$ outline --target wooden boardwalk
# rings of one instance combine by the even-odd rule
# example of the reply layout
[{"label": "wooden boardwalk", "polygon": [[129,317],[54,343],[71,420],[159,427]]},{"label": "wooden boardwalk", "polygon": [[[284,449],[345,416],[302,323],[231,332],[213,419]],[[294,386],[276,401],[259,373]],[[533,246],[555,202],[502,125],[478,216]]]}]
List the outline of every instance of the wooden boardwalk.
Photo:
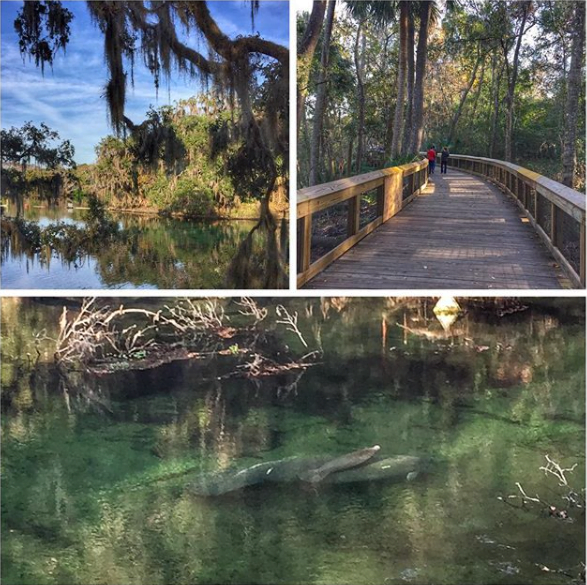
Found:
[{"label": "wooden boardwalk", "polygon": [[307,283],[303,288],[381,289],[561,289],[561,274],[554,260],[529,223],[522,220],[522,214],[514,202],[492,185],[475,176],[449,169],[448,175],[434,174],[424,192],[402,211],[366,237],[344,255]]}]

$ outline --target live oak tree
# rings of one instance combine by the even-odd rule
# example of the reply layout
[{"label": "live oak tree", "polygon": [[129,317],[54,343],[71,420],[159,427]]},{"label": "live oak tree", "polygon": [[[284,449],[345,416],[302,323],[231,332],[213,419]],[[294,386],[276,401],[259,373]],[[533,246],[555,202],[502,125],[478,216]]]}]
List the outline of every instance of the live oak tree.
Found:
[{"label": "live oak tree", "polygon": [[27,122],[21,128],[11,127],[10,129],[1,131],[2,146],[1,150],[2,162],[20,165],[24,174],[28,165],[33,162],[40,167],[54,169],[60,166],[70,168],[76,166],[73,158],[75,150],[70,141],[66,140],[56,145],[53,143],[60,138],[58,132],[50,129],[46,124],[42,123],[37,127],[31,122]]},{"label": "live oak tree", "polygon": [[[23,194],[22,184],[25,180],[27,168],[32,162],[41,169],[75,168],[74,154],[75,150],[69,139],[59,143],[59,134],[42,122],[38,127],[29,121],[19,128],[15,127],[6,130],[2,130],[0,135],[2,168],[4,178],[12,188],[8,190],[16,203],[16,213],[19,218],[23,210]],[[6,165],[16,165],[20,166],[20,172],[9,173]]]},{"label": "live oak tree", "polygon": [[[278,177],[286,175],[288,164],[288,109],[289,53],[287,48],[256,35],[228,38],[212,17],[206,2],[174,1],[121,1],[106,0],[86,2],[90,15],[104,36],[104,54],[107,67],[105,94],[110,121],[115,132],[120,135],[137,132],[137,124],[125,114],[128,85],[132,83],[134,59],[138,56],[142,57],[157,86],[176,69],[228,96],[233,110],[232,128],[228,131],[226,145],[236,142],[239,146],[230,153],[229,169],[235,185],[244,192],[255,195],[260,201],[260,219],[242,244],[231,266],[229,280],[234,287],[246,287],[251,280],[253,271],[262,272],[264,286],[272,289],[286,284],[285,259],[277,238],[278,224],[268,205]],[[58,51],[66,49],[70,35],[71,12],[59,1],[25,1],[14,25],[20,39],[20,51],[34,59],[37,66],[53,65]],[[209,52],[206,56],[186,43],[178,32],[183,30],[196,32],[205,39]],[[264,243],[261,257],[255,254],[253,243],[257,232],[261,232]],[[259,1],[251,1],[252,17],[259,7]]]}]

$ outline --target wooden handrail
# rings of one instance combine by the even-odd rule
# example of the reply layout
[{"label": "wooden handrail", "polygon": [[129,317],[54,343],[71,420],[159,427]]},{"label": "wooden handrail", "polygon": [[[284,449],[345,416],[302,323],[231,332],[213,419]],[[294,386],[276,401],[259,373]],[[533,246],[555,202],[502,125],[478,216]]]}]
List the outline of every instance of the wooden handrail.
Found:
[{"label": "wooden handrail", "polygon": [[[501,190],[512,196],[536,231],[562,268],[575,287],[584,288],[586,280],[585,257],[586,218],[586,199],[585,195],[551,179],[512,163],[488,158],[465,155],[456,155],[451,153],[448,162],[448,166],[482,177],[497,185]],[[575,232],[569,238],[565,231]]]},{"label": "wooden handrail", "polygon": [[[376,228],[399,212],[406,205],[426,186],[428,178],[428,161],[424,159],[416,162],[380,170],[302,189],[297,192],[297,208],[298,236],[297,265],[298,269],[297,282],[298,288],[306,283]],[[347,212],[347,231],[346,238],[334,248],[313,262],[311,258],[312,238],[312,215],[346,201],[349,201]],[[360,227],[361,195],[377,189],[377,216],[364,226]]]}]

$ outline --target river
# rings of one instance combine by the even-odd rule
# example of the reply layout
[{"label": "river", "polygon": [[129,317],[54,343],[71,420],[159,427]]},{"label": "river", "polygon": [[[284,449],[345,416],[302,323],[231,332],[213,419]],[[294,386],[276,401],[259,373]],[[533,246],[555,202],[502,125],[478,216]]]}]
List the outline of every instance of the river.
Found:
[{"label": "river", "polygon": [[[6,585],[100,583],[365,584],[571,584],[585,558],[584,510],[567,506],[562,496],[585,489],[585,299],[526,299],[497,306],[465,301],[466,312],[446,332],[431,311],[434,302],[426,299],[281,299],[291,312],[298,311],[298,327],[310,349],[322,346],[322,359],[303,373],[252,379],[218,377],[237,358],[227,355],[200,362],[177,362],[157,369],[101,376],[76,395],[62,387],[51,363],[53,345],[44,337],[55,337],[62,301],[3,298],[2,325],[2,582]],[[378,443],[386,456],[405,454],[429,459],[428,470],[409,480],[309,486],[299,483],[258,485],[214,498],[194,495],[187,486],[205,472],[297,456],[338,455]],[[263,323],[298,354],[305,352],[297,336],[275,322],[275,302],[263,301],[270,314]],[[523,509],[517,483],[531,496],[553,504],[570,518],[559,518],[531,502]],[[547,455],[567,469],[568,487],[542,471]],[[164,300],[146,299],[124,302],[157,309]],[[224,300],[227,313],[237,319],[237,306]]]},{"label": "river", "polygon": [[[129,213],[116,212],[112,214],[122,230],[127,230],[133,235],[106,246],[97,254],[89,254],[72,261],[61,258],[57,252],[42,255],[28,251],[8,240],[4,242],[1,259],[2,286],[7,289],[195,289],[226,288],[227,269],[241,242],[254,225],[254,221],[240,220],[194,220],[190,221]],[[84,225],[84,212],[80,210],[68,210],[63,207],[28,208],[23,219],[37,221],[42,228],[59,221],[80,226]]]}]

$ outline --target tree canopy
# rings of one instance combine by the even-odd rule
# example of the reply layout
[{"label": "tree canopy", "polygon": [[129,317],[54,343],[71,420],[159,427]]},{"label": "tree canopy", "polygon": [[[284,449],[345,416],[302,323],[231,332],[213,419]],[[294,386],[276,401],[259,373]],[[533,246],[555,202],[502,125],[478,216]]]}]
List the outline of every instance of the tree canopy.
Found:
[{"label": "tree canopy", "polygon": [[1,131],[1,138],[2,146],[1,151],[2,163],[20,165],[23,171],[32,161],[39,167],[51,169],[62,167],[70,168],[75,167],[74,156],[75,150],[69,139],[55,145],[59,138],[59,134],[42,122],[38,128],[31,122],[27,122],[20,128],[13,127]]},{"label": "tree canopy", "polygon": [[[307,92],[298,122],[299,131],[298,186],[305,186],[408,161],[429,144],[446,145],[452,152],[510,160],[580,189],[584,183],[585,122],[584,41],[585,3],[579,2],[480,0],[461,0],[453,2],[355,2],[338,0],[331,35],[323,22],[309,69]],[[304,37],[313,24],[309,13],[298,13],[298,34]],[[326,69],[321,61],[324,42],[328,45],[329,56]],[[320,107],[320,94],[325,94],[325,107]]]},{"label": "tree canopy", "polygon": [[[104,54],[107,70],[104,95],[112,128],[118,136],[132,135],[146,160],[164,143],[171,144],[155,117],[139,126],[126,115],[127,89],[133,82],[134,61],[140,57],[152,75],[155,86],[159,87],[161,79],[180,71],[210,88],[210,92],[226,99],[232,114],[226,121],[229,131],[224,133],[226,140],[214,142],[212,156],[221,154],[227,158],[230,175],[237,190],[246,191],[261,202],[260,220],[235,258],[231,278],[234,284],[246,286],[253,260],[250,255],[253,234],[260,229],[266,242],[264,264],[267,286],[276,287],[285,283],[284,256],[279,252],[276,236],[277,225],[268,205],[279,176],[286,176],[288,168],[288,112],[289,52],[287,48],[256,35],[229,37],[212,17],[206,2],[164,1],[106,1],[87,1],[89,14],[104,36]],[[25,1],[15,23],[22,54],[32,57],[38,66],[53,65],[58,49],[66,50],[70,32],[71,13],[58,1]],[[187,42],[182,31],[195,33],[204,40],[209,52],[205,55]],[[251,4],[252,19],[260,5],[254,0]]]}]

